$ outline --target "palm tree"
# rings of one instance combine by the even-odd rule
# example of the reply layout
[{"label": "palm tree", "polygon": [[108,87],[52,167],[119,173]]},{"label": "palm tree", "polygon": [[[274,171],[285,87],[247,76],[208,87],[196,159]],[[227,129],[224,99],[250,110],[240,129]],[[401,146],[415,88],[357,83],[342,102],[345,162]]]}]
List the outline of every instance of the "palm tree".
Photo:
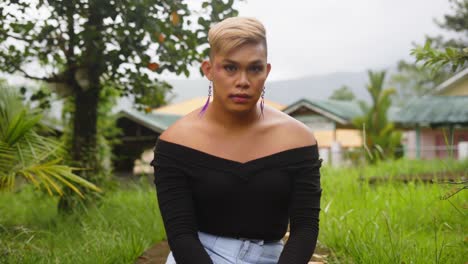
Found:
[{"label": "palm tree", "polygon": [[43,136],[37,133],[40,127],[40,123],[42,117],[38,110],[34,110],[24,104],[17,90],[0,81],[0,191],[5,190],[12,190],[18,177],[22,177],[40,189],[44,189],[51,195],[63,195],[63,187],[68,187],[82,197],[84,196],[77,185],[99,192],[101,191],[98,187],[74,174],[73,171],[79,169],[63,165],[59,156],[62,150],[59,142],[52,138]]},{"label": "palm tree", "polygon": [[397,149],[400,145],[401,139],[401,133],[395,130],[394,125],[388,119],[388,111],[391,105],[391,95],[395,93],[395,89],[383,89],[386,72],[385,71],[377,72],[368,71],[369,83],[367,89],[371,96],[372,104],[369,105],[363,101],[359,102],[362,111],[364,115],[353,120],[354,125],[357,127],[363,128],[364,148],[366,148],[368,161],[373,163],[379,160],[393,157]]}]

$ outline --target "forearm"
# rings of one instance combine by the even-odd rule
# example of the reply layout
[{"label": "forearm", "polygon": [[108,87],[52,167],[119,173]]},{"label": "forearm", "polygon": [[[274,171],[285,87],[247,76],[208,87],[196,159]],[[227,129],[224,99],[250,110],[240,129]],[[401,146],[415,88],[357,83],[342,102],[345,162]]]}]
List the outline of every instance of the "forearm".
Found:
[{"label": "forearm", "polygon": [[315,217],[311,218],[309,217],[302,219],[303,223],[296,223],[297,226],[291,226],[290,235],[288,240],[280,257],[278,264],[288,264],[292,263],[299,264],[304,264],[308,263],[310,259],[314,252],[316,245],[319,232],[319,226],[318,211]]},{"label": "forearm", "polygon": [[174,258],[178,264],[190,264],[194,263],[207,264],[211,264],[213,263],[211,259],[201,243],[197,237],[192,235],[185,235],[174,239],[169,239],[168,242],[172,252]]}]

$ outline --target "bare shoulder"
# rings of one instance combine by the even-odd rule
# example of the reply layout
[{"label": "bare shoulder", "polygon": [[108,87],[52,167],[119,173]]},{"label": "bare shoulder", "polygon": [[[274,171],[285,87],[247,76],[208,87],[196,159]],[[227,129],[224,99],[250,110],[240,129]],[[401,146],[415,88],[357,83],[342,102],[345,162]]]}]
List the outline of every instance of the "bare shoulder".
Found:
[{"label": "bare shoulder", "polygon": [[311,129],[301,122],[290,116],[282,112],[277,110],[272,110],[271,114],[273,122],[274,132],[273,134],[276,139],[279,139],[283,142],[290,148],[300,147],[313,145],[317,144],[316,140]]},{"label": "bare shoulder", "polygon": [[162,140],[182,145],[186,145],[190,146],[191,141],[193,140],[193,136],[198,133],[193,133],[196,128],[196,122],[194,122],[192,114],[188,114],[178,120],[173,124],[166,129],[159,137]]}]

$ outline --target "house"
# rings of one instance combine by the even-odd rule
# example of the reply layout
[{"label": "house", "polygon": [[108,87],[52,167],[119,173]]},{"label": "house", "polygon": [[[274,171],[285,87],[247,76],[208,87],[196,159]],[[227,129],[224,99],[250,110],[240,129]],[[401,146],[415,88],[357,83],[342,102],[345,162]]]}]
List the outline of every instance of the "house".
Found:
[{"label": "house", "polygon": [[468,96],[468,68],[466,68],[444,82],[435,88],[433,93],[434,95],[447,96]]},{"label": "house", "polygon": [[330,100],[311,100],[303,98],[291,104],[282,111],[286,113],[307,125],[313,132],[319,147],[320,155],[325,162],[330,161],[332,164],[339,165],[343,159],[342,154],[344,149],[350,149],[363,146],[359,130],[354,127],[351,120],[363,114],[357,102]]},{"label": "house", "polygon": [[418,158],[427,159],[452,157],[456,158],[459,156],[458,149],[461,142],[468,142],[468,68],[466,68],[436,87],[433,93],[427,96],[413,100],[398,112],[393,121],[403,128],[407,130],[404,134],[404,142],[406,156],[410,158]]},{"label": "house", "polygon": [[145,150],[150,150],[154,147],[157,137],[172,124],[178,120],[181,116],[179,115],[141,112],[136,110],[121,110],[118,114],[117,121],[117,125],[122,131],[122,135],[119,139],[121,143],[113,147],[114,165],[115,172],[128,173],[134,169],[135,160],[138,160],[143,154]]}]

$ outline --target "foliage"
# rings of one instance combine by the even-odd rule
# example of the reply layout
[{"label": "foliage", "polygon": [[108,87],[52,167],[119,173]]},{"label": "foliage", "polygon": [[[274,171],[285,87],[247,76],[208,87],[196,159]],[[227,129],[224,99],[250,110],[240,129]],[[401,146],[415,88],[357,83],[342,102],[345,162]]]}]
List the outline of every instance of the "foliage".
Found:
[{"label": "foliage", "polygon": [[[445,65],[449,66],[453,72],[463,68],[468,59],[468,41],[467,37],[468,29],[468,1],[464,0],[450,0],[453,13],[444,15],[444,19],[441,21],[435,21],[440,28],[457,33],[461,36],[459,39],[452,39],[444,40],[441,36],[435,37],[428,37],[427,36],[425,46],[417,45],[410,53],[417,58],[417,62],[422,61],[426,67],[432,68],[434,72],[438,71]],[[435,47],[432,47],[431,43],[435,43]]]},{"label": "foliage", "polygon": [[[111,164],[112,154],[112,147],[116,144],[120,143],[119,136],[123,132],[116,125],[117,115],[112,112],[113,108],[117,103],[120,93],[117,89],[109,86],[104,86],[99,94],[100,102],[98,106],[98,115],[99,117],[97,125],[97,149],[96,156],[98,168],[94,170],[100,175],[94,175],[95,181],[105,181],[109,179],[113,173]],[[62,111],[62,122],[64,125],[64,130],[61,139],[67,147],[71,146],[73,128],[74,103],[73,96],[65,99]],[[70,164],[74,163],[73,159],[69,152],[67,152],[66,158]]]},{"label": "foliage", "polygon": [[[467,51],[463,49],[468,47],[468,28],[467,24],[468,18],[468,1],[450,0],[452,3],[452,9],[454,13],[445,15],[443,21],[435,21],[440,28],[447,30],[452,38],[447,38],[447,36],[426,36],[425,46],[420,45],[416,45],[412,52],[415,56],[418,62],[409,62],[401,60],[398,64],[398,72],[391,77],[391,82],[393,86],[397,87],[398,91],[397,99],[400,104],[405,104],[409,98],[421,96],[430,92],[441,83],[453,75],[453,70],[462,66],[466,61]],[[433,65],[435,67],[422,67],[425,63]],[[453,59],[454,64],[450,63]],[[459,36],[459,38],[454,37]]]},{"label": "foliage", "polygon": [[[441,28],[460,33],[465,33],[468,29],[468,2],[465,0],[449,0],[452,5],[451,7],[454,12],[453,14],[444,15],[444,19],[443,22],[437,21],[436,22]],[[459,42],[456,40],[449,40],[453,43]]]},{"label": "foliage", "polygon": [[78,188],[78,184],[95,191],[101,191],[95,185],[79,177],[73,172],[76,168],[63,165],[60,156],[60,144],[53,139],[37,134],[42,116],[36,111],[30,109],[24,105],[18,93],[14,88],[8,87],[4,83],[0,83],[0,190],[11,190],[15,187],[16,179],[20,177],[24,178],[38,188],[43,188],[51,195],[56,194],[63,195],[63,185],[83,197],[82,191]]},{"label": "foliage", "polygon": [[69,215],[60,214],[57,210],[58,199],[39,195],[29,189],[24,189],[17,193],[0,193],[0,263],[130,263],[134,263],[137,257],[145,250],[157,242],[165,238],[163,223],[158,209],[155,191],[147,184],[143,186],[132,186],[108,193],[99,206],[91,206],[84,212],[75,212]]},{"label": "foliage", "polygon": [[[112,109],[116,104],[120,92],[112,87],[104,86],[100,93],[100,102],[98,106],[98,113],[99,117],[97,127],[97,150],[94,154],[97,161],[93,174],[87,175],[89,180],[102,187],[105,191],[109,191],[115,187],[115,182],[112,178],[113,170],[112,164],[113,154],[112,150],[114,145],[120,143],[119,136],[121,131],[116,125],[116,115],[112,113]],[[65,126],[60,140],[65,143],[66,148],[72,145],[72,131],[74,108],[74,99],[72,95],[71,97],[65,98],[62,113],[62,122]],[[69,211],[69,209],[82,209],[89,204],[83,202],[77,197],[69,193],[59,204],[63,211]],[[100,203],[103,196],[99,193],[90,193],[86,195],[91,198],[86,202]],[[66,151],[62,157],[69,163],[79,167],[79,163],[75,162],[70,154],[70,151]]]},{"label": "foliage", "polygon": [[424,61],[423,67],[428,67],[432,68],[435,72],[439,71],[442,67],[446,65],[450,65],[452,72],[456,72],[459,68],[463,69],[464,65],[468,62],[468,46],[462,49],[458,49],[451,47],[446,47],[444,51],[438,50],[431,47],[431,42],[429,39],[423,47],[419,46],[411,50],[411,54],[416,57],[416,62]]},{"label": "foliage", "polygon": [[[90,68],[99,72],[100,84],[111,83],[126,95],[134,94],[136,103],[146,106],[146,96],[152,96],[151,104],[162,103],[163,90],[168,89],[168,84],[159,82],[151,72],[161,73],[166,71],[189,75],[188,67],[206,57],[208,51],[206,46],[199,47],[207,43],[207,31],[212,23],[237,14],[232,8],[233,1],[203,1],[201,10],[190,10],[188,3],[184,1],[151,0],[147,1],[127,0],[115,1],[73,0],[64,2],[55,0],[17,1],[4,1],[0,6],[0,18],[2,22],[0,30],[0,42],[2,46],[0,53],[1,70],[10,73],[18,72],[29,78],[51,83],[56,92],[65,95],[76,93],[82,90],[92,88],[96,84],[89,83]],[[31,74],[25,68],[26,64],[38,59],[40,64],[51,68],[51,73],[43,77]],[[28,16],[24,14],[41,14]]]},{"label": "foliage", "polygon": [[[208,55],[207,33],[212,23],[238,14],[232,7],[234,1],[203,0],[199,8],[189,6],[189,1],[149,0],[145,1],[133,0],[102,1],[96,0],[71,0],[67,1],[51,0],[19,1],[9,0],[0,3],[0,70],[9,73],[19,73],[28,78],[47,82],[53,91],[61,96],[73,98],[73,108],[70,152],[73,160],[79,165],[90,169],[79,173],[86,178],[94,178],[99,175],[98,142],[98,107],[104,87],[113,87],[123,96],[128,96],[141,108],[147,105],[154,107],[163,104],[165,93],[171,88],[168,84],[157,79],[156,75],[165,71],[189,76],[189,66],[204,59]],[[31,72],[27,66],[38,62],[45,69],[41,72]]]},{"label": "foliage", "polygon": [[334,100],[349,101],[353,101],[356,97],[352,90],[349,87],[345,85],[344,85],[340,88],[335,90],[329,98],[330,99]]},{"label": "foliage", "polygon": [[388,111],[391,105],[391,95],[395,93],[395,89],[384,89],[383,86],[386,73],[385,71],[377,72],[368,71],[369,83],[366,88],[370,94],[373,103],[370,105],[363,101],[359,102],[361,108],[364,115],[354,119],[353,123],[355,126],[363,129],[363,137],[364,147],[366,151],[366,157],[369,162],[374,163],[380,160],[395,157],[396,151],[400,145],[401,139],[401,133],[395,129],[393,124],[388,119]]},{"label": "foliage", "polygon": [[420,97],[429,93],[438,85],[450,77],[451,73],[444,68],[444,67],[437,71],[434,71],[430,69],[414,63],[409,63],[403,60],[398,62],[397,69],[397,73],[392,74],[390,78],[389,84],[394,87],[397,91],[392,97],[395,103],[401,106],[405,105],[408,101],[415,97]]}]

